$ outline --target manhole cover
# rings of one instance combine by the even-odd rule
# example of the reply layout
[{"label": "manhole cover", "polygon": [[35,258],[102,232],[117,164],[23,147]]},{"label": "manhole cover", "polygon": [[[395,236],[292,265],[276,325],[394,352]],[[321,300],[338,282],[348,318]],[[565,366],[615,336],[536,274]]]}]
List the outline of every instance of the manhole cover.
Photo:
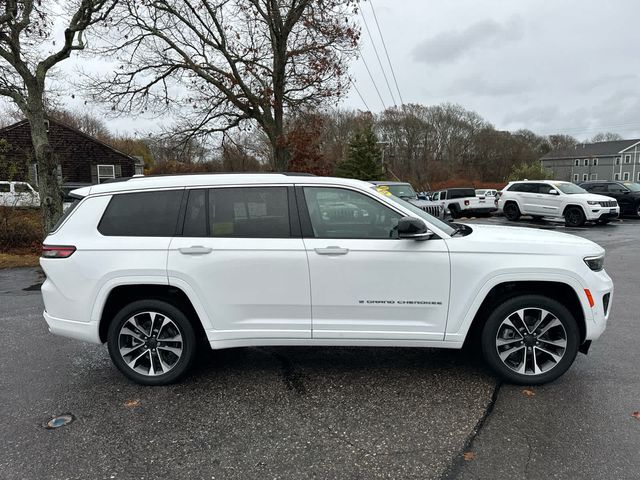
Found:
[{"label": "manhole cover", "polygon": [[63,415],[59,415],[54,417],[45,424],[46,429],[53,429],[61,427],[67,425],[73,421],[74,417],[70,414]]}]

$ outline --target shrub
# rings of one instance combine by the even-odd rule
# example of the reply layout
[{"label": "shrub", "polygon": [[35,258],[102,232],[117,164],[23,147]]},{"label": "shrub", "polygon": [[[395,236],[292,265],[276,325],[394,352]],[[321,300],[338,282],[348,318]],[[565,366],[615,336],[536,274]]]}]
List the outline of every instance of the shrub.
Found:
[{"label": "shrub", "polygon": [[21,209],[6,207],[0,207],[0,251],[4,252],[15,251],[19,251],[25,253],[39,251],[43,239],[43,235],[40,209]]}]

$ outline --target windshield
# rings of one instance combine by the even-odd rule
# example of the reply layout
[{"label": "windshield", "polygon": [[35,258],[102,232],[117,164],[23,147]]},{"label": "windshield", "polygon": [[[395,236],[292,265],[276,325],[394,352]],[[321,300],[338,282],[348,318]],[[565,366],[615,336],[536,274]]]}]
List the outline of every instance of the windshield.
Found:
[{"label": "windshield", "polygon": [[396,184],[392,185],[380,185],[377,187],[381,187],[389,192],[393,195],[400,198],[416,198],[417,194],[416,193],[410,184]]},{"label": "windshield", "polygon": [[624,182],[623,185],[628,189],[631,191],[636,192],[640,192],[640,184],[636,183],[628,182]]},{"label": "windshield", "polygon": [[587,191],[580,187],[574,184],[570,183],[564,183],[557,182],[559,183],[553,183],[551,184],[562,192],[566,194],[579,194],[588,193]]},{"label": "windshield", "polygon": [[388,198],[404,207],[414,213],[417,217],[422,219],[437,227],[448,235],[452,235],[456,230],[455,228],[448,223],[441,220],[429,214],[412,204],[400,198],[393,196],[388,196]]}]

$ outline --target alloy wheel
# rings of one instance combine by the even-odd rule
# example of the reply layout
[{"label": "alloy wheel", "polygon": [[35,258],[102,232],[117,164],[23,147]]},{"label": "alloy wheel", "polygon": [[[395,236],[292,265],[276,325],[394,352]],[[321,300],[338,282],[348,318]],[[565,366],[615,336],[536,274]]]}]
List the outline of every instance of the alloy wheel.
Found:
[{"label": "alloy wheel", "polygon": [[567,348],[567,333],[563,324],[553,313],[541,308],[524,308],[514,312],[502,321],[497,331],[495,344],[498,355],[503,364],[516,373],[527,375],[539,375],[551,370],[562,360]]},{"label": "alloy wheel", "polygon": [[175,367],[183,354],[184,344],[181,332],[175,322],[161,313],[150,311],[137,313],[126,320],[121,327],[118,338],[118,346],[120,354],[128,367],[137,373],[147,376],[156,376],[165,374]]}]

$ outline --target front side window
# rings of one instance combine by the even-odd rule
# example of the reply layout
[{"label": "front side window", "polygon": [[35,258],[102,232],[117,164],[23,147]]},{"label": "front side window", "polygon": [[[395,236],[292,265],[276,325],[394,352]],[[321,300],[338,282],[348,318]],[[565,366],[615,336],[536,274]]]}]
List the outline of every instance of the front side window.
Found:
[{"label": "front side window", "polygon": [[228,188],[199,189],[190,191],[185,216],[185,221],[183,229],[183,236],[197,237],[266,238],[286,238],[291,236],[288,200],[288,193],[286,187],[234,187]]},{"label": "front side window", "polygon": [[22,184],[16,184],[14,185],[15,191],[15,193],[25,194],[32,194],[34,193],[31,188],[30,189],[28,185]]},{"label": "front side window", "polygon": [[315,238],[356,239],[387,239],[394,238],[395,228],[402,215],[387,207],[378,201],[364,194],[345,189],[326,187],[304,187],[304,193],[305,199]]},{"label": "front side window", "polygon": [[158,191],[118,194],[114,195],[108,205],[98,227],[99,232],[106,236],[141,236],[158,237],[171,236],[175,234],[180,205],[184,190],[172,190],[170,191]]},{"label": "front side window", "polygon": [[613,193],[621,193],[625,191],[626,191],[626,189],[620,185],[615,183],[611,183],[613,184],[608,184],[607,187],[608,192]]},{"label": "front side window", "polygon": [[97,165],[97,178],[99,184],[111,179],[115,179],[115,165]]}]

